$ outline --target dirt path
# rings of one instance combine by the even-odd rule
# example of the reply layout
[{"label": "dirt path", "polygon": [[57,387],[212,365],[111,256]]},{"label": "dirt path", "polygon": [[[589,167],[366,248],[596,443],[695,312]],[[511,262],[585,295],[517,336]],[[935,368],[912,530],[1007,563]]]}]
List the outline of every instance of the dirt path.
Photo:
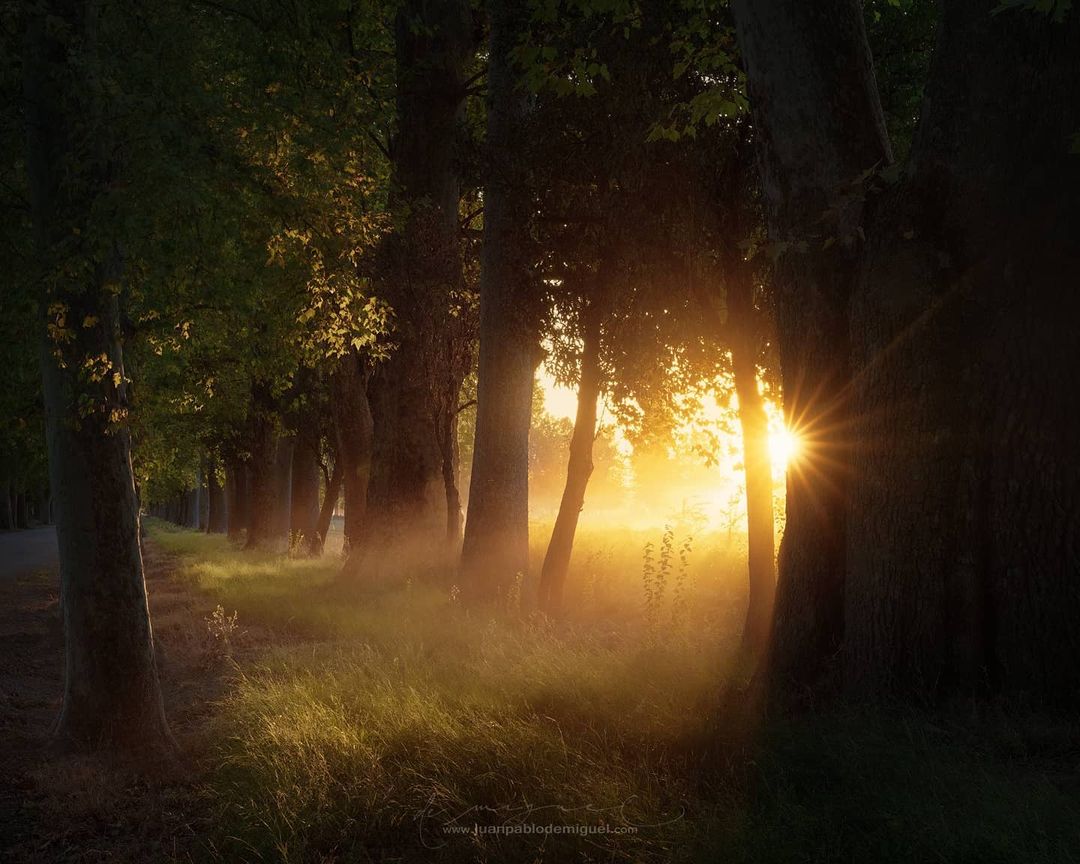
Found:
[{"label": "dirt path", "polygon": [[205,836],[197,787],[206,727],[229,674],[225,663],[209,661],[206,649],[206,619],[213,605],[191,585],[173,575],[172,563],[148,542],[144,548],[147,581],[167,714],[181,752],[176,764],[149,766],[118,765],[99,758],[60,756],[49,749],[49,731],[59,706],[62,686],[63,641],[54,558],[48,558],[50,529],[43,529],[19,548],[18,535],[5,535],[10,560],[20,563],[0,570],[0,734],[0,862],[185,861],[200,857],[199,838]]}]

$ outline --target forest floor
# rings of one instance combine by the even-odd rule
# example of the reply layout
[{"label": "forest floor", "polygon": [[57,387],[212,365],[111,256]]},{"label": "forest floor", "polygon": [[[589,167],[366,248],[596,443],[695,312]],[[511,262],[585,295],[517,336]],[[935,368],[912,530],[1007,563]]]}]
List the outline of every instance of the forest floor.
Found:
[{"label": "forest floor", "polygon": [[311,560],[244,554],[225,541],[151,521],[146,549],[147,579],[167,710],[181,756],[173,763],[148,765],[59,755],[46,746],[62,679],[62,640],[54,576],[42,572],[0,582],[0,861],[279,861],[286,862],[457,861],[959,862],[1080,861],[1080,732],[1075,721],[971,704],[930,712],[836,704],[810,707],[795,720],[760,720],[740,696],[747,675],[736,650],[743,600],[738,551],[720,537],[698,543],[681,563],[679,535],[644,552],[645,535],[583,535],[578,546],[570,615],[557,624],[521,612],[513,595],[503,609],[481,615],[462,608],[445,574],[415,572],[398,584],[374,589],[340,582],[338,555]]}]

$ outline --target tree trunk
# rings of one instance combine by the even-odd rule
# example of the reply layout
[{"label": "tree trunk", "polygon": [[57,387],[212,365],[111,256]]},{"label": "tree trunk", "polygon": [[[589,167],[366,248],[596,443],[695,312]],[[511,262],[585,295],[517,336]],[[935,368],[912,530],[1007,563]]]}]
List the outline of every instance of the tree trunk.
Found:
[{"label": "tree trunk", "polygon": [[274,545],[290,547],[294,539],[290,533],[292,510],[292,469],[296,444],[296,437],[291,435],[278,437],[275,457],[274,480],[274,506],[273,527],[275,535]]},{"label": "tree trunk", "polygon": [[734,0],[733,6],[759,142],[770,242],[780,255],[773,273],[786,423],[803,442],[799,470],[788,471],[786,527],[780,554],[774,630],[768,653],[772,682],[806,684],[815,680],[840,643],[843,631],[843,582],[845,570],[845,523],[850,460],[848,302],[859,268],[859,228],[863,211],[861,175],[891,159],[858,0]]},{"label": "tree trunk", "polygon": [[14,513],[12,505],[10,483],[6,478],[0,485],[0,530],[11,530],[15,528],[14,519]]},{"label": "tree trunk", "polygon": [[30,525],[27,494],[23,491],[18,491],[15,496],[15,521],[17,529],[28,529]]},{"label": "tree trunk", "polygon": [[202,522],[203,496],[202,492],[203,484],[203,465],[201,461],[196,474],[196,484],[188,493],[188,506],[189,508],[187,526],[198,530],[203,527]]},{"label": "tree trunk", "polygon": [[[1076,705],[1080,688],[1077,563],[1080,552],[1080,473],[1073,449],[1080,434],[1080,399],[1056,383],[1080,367],[1080,344],[1074,334],[1080,299],[1073,288],[1080,255],[1071,227],[1080,221],[1080,164],[1067,148],[1080,125],[1076,83],[1080,78],[1080,16],[1068,13],[1061,22],[1021,6],[992,16],[988,4],[973,0],[946,4],[919,127],[906,170],[875,206],[851,304],[851,415],[850,507],[846,516],[843,667],[845,687],[858,692],[935,696],[996,688],[1032,702]],[[846,153],[879,123],[866,64],[836,60],[866,54],[861,31],[824,21],[835,5],[759,2],[738,4],[740,34],[773,162],[786,150],[795,155],[780,180],[796,185],[782,193],[780,183],[766,189],[781,213],[799,204],[799,185],[825,153]],[[795,598],[782,567],[774,648],[780,648],[791,630],[783,606]],[[805,123],[784,123],[786,100],[802,106]],[[809,60],[832,36],[824,74]],[[820,490],[832,475],[819,470],[811,475]],[[836,129],[819,129],[822,118],[835,117]],[[782,6],[787,12],[753,31]]]},{"label": "tree trunk", "polygon": [[332,521],[334,510],[340,496],[345,472],[343,467],[342,460],[339,458],[335,460],[334,466],[318,516],[317,529],[309,545],[309,553],[316,556],[322,554]]},{"label": "tree trunk", "polygon": [[239,541],[247,530],[249,517],[249,505],[247,467],[246,463],[236,456],[231,456],[226,463],[226,490],[227,534],[230,540]]},{"label": "tree trunk", "polygon": [[561,611],[564,588],[580,513],[583,508],[586,489],[593,470],[593,447],[596,434],[597,408],[601,385],[600,348],[603,312],[601,303],[595,297],[586,309],[584,327],[577,409],[569,450],[567,478],[555,523],[541,570],[538,601],[540,608],[549,614],[557,614]]},{"label": "tree trunk", "polygon": [[463,518],[458,480],[459,467],[458,413],[455,406],[447,405],[438,418],[438,427],[443,481],[446,503],[446,540],[450,548],[456,551],[462,538],[461,534]]},{"label": "tree trunk", "polygon": [[480,337],[476,426],[471,480],[462,554],[462,578],[470,595],[487,600],[504,591],[516,574],[528,574],[528,448],[535,369],[539,357],[536,301],[531,268],[529,230],[530,207],[523,161],[523,125],[526,114],[526,93],[518,88],[511,55],[518,29],[525,19],[524,5],[516,0],[490,0],[491,27],[488,80],[489,93],[484,228],[480,281]]},{"label": "tree trunk", "polygon": [[[54,732],[63,743],[83,750],[113,746],[164,750],[172,746],[163,710],[143,574],[137,502],[131,467],[129,431],[123,421],[128,407],[120,334],[117,286],[122,275],[120,254],[114,243],[105,261],[71,260],[70,241],[73,225],[90,232],[94,202],[109,180],[110,165],[100,155],[115,150],[108,141],[94,140],[96,160],[72,147],[85,130],[103,128],[91,118],[97,108],[92,93],[81,92],[81,85],[97,73],[95,19],[81,3],[61,6],[45,3],[29,8],[23,67],[28,150],[27,163],[38,260],[51,273],[73,273],[79,276],[52,278],[41,301],[42,365],[50,485],[55,498],[65,642],[64,698]],[[79,374],[87,358],[104,358],[108,373],[92,377]],[[67,339],[54,339],[46,327],[62,327]],[[59,250],[67,250],[65,267],[57,268]]]},{"label": "tree trunk", "polygon": [[207,473],[207,497],[208,501],[207,532],[219,534],[226,532],[228,525],[228,517],[226,495],[226,490],[222,487],[219,476],[219,462],[215,459],[209,463]]},{"label": "tree trunk", "polygon": [[331,380],[332,396],[332,409],[337,447],[336,451],[335,470],[341,467],[344,491],[344,526],[345,550],[347,554],[355,547],[359,551],[364,541],[373,444],[373,421],[367,393],[367,377],[356,354],[351,352],[341,359]]},{"label": "tree trunk", "polygon": [[727,293],[733,372],[742,437],[746,495],[749,588],[747,614],[742,638],[743,646],[759,656],[766,650],[771,632],[776,586],[772,475],[769,442],[768,418],[758,386],[757,361],[760,340],[755,323],[752,274],[744,273],[745,278],[728,281]]},{"label": "tree trunk", "polygon": [[297,433],[296,444],[293,452],[290,531],[295,541],[309,551],[318,531],[320,474],[319,463],[319,431],[314,417],[301,417],[300,428]]},{"label": "tree trunk", "polygon": [[[377,281],[379,293],[394,308],[396,351],[375,370],[369,389],[374,424],[371,470],[364,547],[387,547],[408,538],[411,544],[443,549],[446,524],[443,464],[437,423],[440,412],[454,407],[471,358],[468,340],[468,309],[462,293],[457,152],[465,93],[463,68],[473,52],[473,26],[468,2],[453,0],[435,4],[422,0],[405,0],[395,21],[395,49],[398,69],[397,132],[392,147],[393,165],[391,208],[402,215],[402,230],[388,237],[380,254],[383,271]],[[353,550],[347,570],[359,570],[365,549]]]},{"label": "tree trunk", "polygon": [[986,3],[959,2],[945,5],[925,105],[904,181],[885,194],[869,227],[868,261],[852,314],[857,430],[849,530],[844,667],[846,685],[854,690],[934,696],[1000,689],[1033,702],[1076,706],[1080,698],[1080,591],[1080,472],[1074,449],[1080,437],[1080,399],[1069,378],[1080,368],[1080,344],[1074,331],[1080,308],[1075,284],[1080,265],[1075,226],[1080,223],[1080,162],[1067,148],[1080,126],[1080,17],[1072,10],[1062,23],[1024,8],[990,16]]},{"label": "tree trunk", "polygon": [[251,455],[247,465],[247,474],[250,487],[246,549],[272,547],[279,544],[282,539],[278,515],[278,438],[275,418],[270,407],[270,393],[263,387],[256,387],[252,404],[250,449]]}]

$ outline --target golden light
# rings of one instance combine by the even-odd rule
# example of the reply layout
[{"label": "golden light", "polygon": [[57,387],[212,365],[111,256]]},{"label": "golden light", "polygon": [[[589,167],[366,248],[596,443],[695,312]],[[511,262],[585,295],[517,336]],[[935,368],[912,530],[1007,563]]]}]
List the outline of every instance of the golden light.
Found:
[{"label": "golden light", "polygon": [[770,431],[769,442],[770,455],[775,466],[782,469],[793,462],[798,458],[800,450],[800,441],[797,435],[787,428],[782,426],[781,428]]}]

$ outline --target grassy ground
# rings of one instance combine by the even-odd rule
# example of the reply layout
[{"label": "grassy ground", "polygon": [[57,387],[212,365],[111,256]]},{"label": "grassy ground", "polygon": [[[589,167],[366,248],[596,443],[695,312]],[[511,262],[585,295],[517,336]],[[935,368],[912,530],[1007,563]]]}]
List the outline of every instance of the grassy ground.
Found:
[{"label": "grassy ground", "polygon": [[557,625],[527,614],[511,595],[504,610],[480,615],[461,608],[449,573],[367,593],[336,581],[340,561],[333,551],[320,561],[256,557],[234,550],[224,540],[157,525],[150,526],[152,541],[178,559],[181,576],[222,609],[206,621],[207,661],[232,670],[223,696],[205,729],[200,804],[209,814],[205,856],[230,861],[671,861],[1080,861],[1079,737],[1073,724],[968,707],[935,716],[833,705],[790,722],[751,723],[730,694],[745,678],[736,649],[743,598],[739,548],[717,537],[679,555],[685,539],[628,535],[584,535],[576,550],[574,613]]}]

